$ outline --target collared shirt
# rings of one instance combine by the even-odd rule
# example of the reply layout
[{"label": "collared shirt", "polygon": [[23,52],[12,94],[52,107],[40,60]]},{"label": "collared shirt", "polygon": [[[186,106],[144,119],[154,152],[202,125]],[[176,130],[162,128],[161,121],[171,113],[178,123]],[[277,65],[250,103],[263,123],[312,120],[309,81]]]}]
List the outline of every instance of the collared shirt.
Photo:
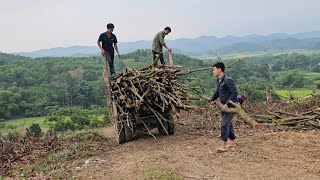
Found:
[{"label": "collared shirt", "polygon": [[230,100],[234,101],[232,102],[237,102],[237,97],[238,93],[236,88],[234,80],[231,77],[223,75],[220,79],[217,79],[216,86],[217,87],[216,90],[211,99],[213,101],[220,97],[220,100],[222,104],[225,104]]},{"label": "collared shirt", "polygon": [[118,43],[116,36],[112,33],[111,33],[110,37],[108,37],[106,32],[102,33],[101,33],[99,37],[98,42],[102,42],[102,47],[106,52],[110,53],[114,53],[114,49],[113,45]]},{"label": "collared shirt", "polygon": [[163,32],[161,31],[157,33],[154,38],[152,46],[152,50],[158,53],[161,53],[162,52],[162,48],[165,44],[164,39],[165,36]]}]

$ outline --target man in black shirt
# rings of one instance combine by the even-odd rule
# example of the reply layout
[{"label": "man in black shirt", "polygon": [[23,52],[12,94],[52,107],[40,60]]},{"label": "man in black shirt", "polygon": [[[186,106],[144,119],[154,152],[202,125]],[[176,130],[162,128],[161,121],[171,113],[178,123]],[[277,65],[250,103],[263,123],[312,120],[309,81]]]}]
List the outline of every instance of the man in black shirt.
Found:
[{"label": "man in black shirt", "polygon": [[[218,78],[216,84],[216,90],[212,97],[209,101],[214,101],[218,98],[220,98],[220,102],[224,105],[224,108],[230,108],[234,107],[229,103],[230,100],[234,102],[237,102],[237,96],[238,94],[234,80],[230,77],[224,74],[225,66],[222,62],[217,62],[217,63],[213,65],[212,72],[214,76]],[[229,113],[225,112],[221,112],[222,117],[221,124],[221,135],[222,145],[216,150],[219,152],[223,152],[227,151],[227,148],[236,146],[235,137],[236,139],[232,125],[232,120],[234,116],[234,114]],[[228,145],[227,141],[229,141]]]},{"label": "man in black shirt", "polygon": [[[114,25],[112,23],[108,23],[110,24],[107,24],[107,31],[100,34],[99,38],[97,42],[98,45],[101,50],[101,54],[106,56],[109,65],[110,71],[110,77],[114,77],[116,73],[115,74],[114,65],[114,49],[116,49],[118,56],[119,60],[120,59],[120,55],[117,44],[118,42],[116,37],[115,34],[112,33],[114,29]],[[100,42],[102,42],[102,46],[101,44]]]}]

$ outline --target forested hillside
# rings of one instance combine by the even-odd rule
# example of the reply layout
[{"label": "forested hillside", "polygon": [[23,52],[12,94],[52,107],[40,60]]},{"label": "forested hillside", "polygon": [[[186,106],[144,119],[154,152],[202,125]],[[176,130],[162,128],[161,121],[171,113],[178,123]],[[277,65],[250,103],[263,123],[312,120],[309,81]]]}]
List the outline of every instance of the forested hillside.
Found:
[{"label": "forested hillside", "polygon": [[[91,108],[97,106],[105,106],[105,93],[102,72],[103,63],[101,57],[62,57],[58,58],[48,57],[34,59],[0,53],[0,119],[7,119],[17,115],[28,116],[45,116],[51,109],[66,106],[77,106],[85,108]],[[304,88],[315,89],[320,86],[320,55],[304,55],[293,53],[273,56],[249,57],[226,70],[226,73],[232,76],[236,81],[239,91],[249,96],[252,100],[259,99],[264,99],[264,95],[265,87],[271,85],[276,88],[280,89],[297,88]],[[119,72],[123,70],[127,67],[132,68],[141,68],[150,64],[152,57],[150,50],[138,50],[132,53],[123,55],[121,60],[115,59],[116,71]],[[213,78],[210,70],[190,74],[181,80],[190,85],[202,88],[202,93],[209,96],[214,89],[215,78]],[[196,69],[206,67],[210,67],[218,60],[214,59],[205,61],[178,54],[173,54],[174,63],[180,65],[184,66],[184,70]],[[227,64],[237,60],[235,59],[219,59]],[[200,80],[187,80],[187,78],[196,78]]]}]

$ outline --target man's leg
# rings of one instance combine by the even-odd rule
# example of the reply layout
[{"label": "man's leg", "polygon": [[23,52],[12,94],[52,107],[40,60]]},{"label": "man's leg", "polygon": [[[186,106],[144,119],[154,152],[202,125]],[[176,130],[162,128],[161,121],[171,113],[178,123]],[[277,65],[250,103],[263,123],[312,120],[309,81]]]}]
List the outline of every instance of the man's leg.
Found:
[{"label": "man's leg", "polygon": [[110,72],[110,77],[112,77],[116,75],[114,68],[114,53],[105,53],[107,54],[107,58],[109,66]]},{"label": "man's leg", "polygon": [[219,152],[223,152],[227,151],[226,145],[227,145],[226,143],[228,139],[229,135],[229,124],[228,119],[226,115],[228,113],[221,112],[221,118],[222,116],[221,125],[221,138],[222,142],[221,146],[216,150]]},{"label": "man's leg", "polygon": [[157,60],[158,62],[159,56],[158,58],[159,54],[157,52],[153,51],[152,50],[153,56],[153,60],[152,64],[153,66],[157,65]]},{"label": "man's leg", "polygon": [[230,113],[228,113],[222,112],[221,115],[222,115],[221,126],[221,135],[222,145],[216,150],[219,152],[223,152],[227,151],[227,141],[230,136],[230,128],[232,128],[231,123],[232,123],[232,119],[234,115]]},{"label": "man's leg", "polygon": [[229,131],[229,137],[228,137],[230,141],[229,142],[227,145],[227,148],[234,147],[238,144],[236,142],[235,140],[236,136],[235,136],[232,124],[232,120],[234,116],[234,114],[230,114],[230,120],[231,118],[230,123],[231,121]]},{"label": "man's leg", "polygon": [[163,53],[160,53],[159,57],[160,59],[161,65],[164,65],[165,63],[163,55]]}]

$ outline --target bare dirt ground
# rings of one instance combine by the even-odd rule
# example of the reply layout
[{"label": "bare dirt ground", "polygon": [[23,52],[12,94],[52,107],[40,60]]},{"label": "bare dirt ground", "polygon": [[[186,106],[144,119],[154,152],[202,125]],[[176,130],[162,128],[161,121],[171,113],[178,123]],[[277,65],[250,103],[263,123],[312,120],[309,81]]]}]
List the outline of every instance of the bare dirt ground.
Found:
[{"label": "bare dirt ground", "polygon": [[254,132],[248,129],[237,128],[236,132],[238,139],[238,146],[224,153],[217,153],[216,149],[219,145],[219,130],[197,130],[197,127],[189,123],[188,125],[177,125],[176,135],[166,136],[157,135],[155,140],[152,136],[145,134],[139,134],[135,141],[119,145],[115,145],[113,127],[109,127],[102,130],[105,137],[110,140],[110,145],[105,152],[91,158],[80,168],[72,170],[75,174],[74,178],[79,179],[149,179],[148,173],[156,169],[164,169],[171,172],[180,179],[291,179],[297,179],[320,180],[320,131],[288,131],[274,132],[265,129],[258,132]]}]

